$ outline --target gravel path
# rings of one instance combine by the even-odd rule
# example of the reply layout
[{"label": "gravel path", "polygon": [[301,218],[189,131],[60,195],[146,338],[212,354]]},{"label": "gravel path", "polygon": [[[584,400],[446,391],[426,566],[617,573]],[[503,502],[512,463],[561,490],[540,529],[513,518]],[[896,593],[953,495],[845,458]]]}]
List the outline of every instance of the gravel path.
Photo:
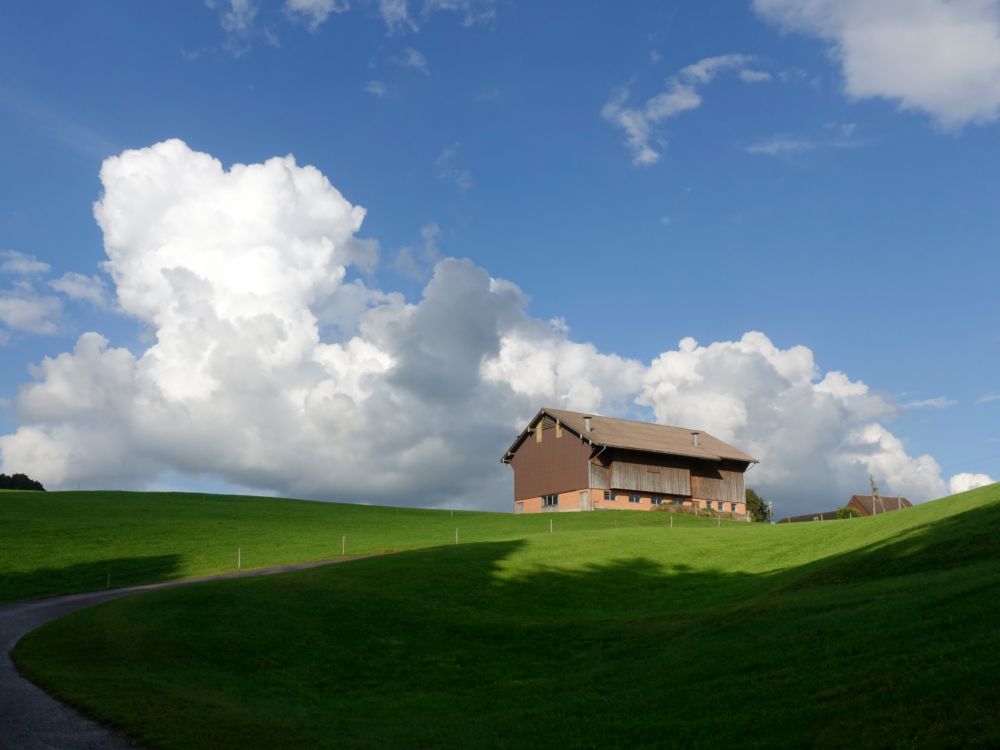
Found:
[{"label": "gravel path", "polygon": [[305,569],[346,561],[342,560],[310,562],[249,571],[94,592],[68,595],[0,606],[0,732],[0,750],[119,750],[138,748],[129,739],[98,724],[50,696],[18,673],[10,657],[10,652],[21,637],[45,623],[85,607],[147,591],[220,579],[266,575]]}]

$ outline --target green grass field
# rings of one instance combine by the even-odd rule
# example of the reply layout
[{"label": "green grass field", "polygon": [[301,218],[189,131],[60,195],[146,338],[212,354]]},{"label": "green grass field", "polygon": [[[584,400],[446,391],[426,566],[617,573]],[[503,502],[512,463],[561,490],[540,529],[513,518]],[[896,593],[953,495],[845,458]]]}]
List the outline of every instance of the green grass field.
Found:
[{"label": "green grass field", "polygon": [[[550,514],[522,517],[504,513],[454,512],[249,497],[172,493],[90,492],[6,492],[0,494],[0,603],[107,587],[109,573],[112,587],[235,571],[238,551],[243,569],[341,557],[346,535],[346,556],[365,555],[453,543],[457,527],[460,542],[509,540],[549,532]],[[666,524],[669,519],[662,513],[560,515],[555,522],[560,530]],[[710,521],[677,515],[674,524],[703,525]]]},{"label": "green grass field", "polygon": [[[555,535],[536,528],[549,519],[483,516],[482,538],[273,577],[216,582],[145,594],[78,612],[29,634],[14,651],[18,666],[42,685],[99,718],[126,730],[150,748],[754,747],[998,747],[1000,738],[1000,485],[875,518],[792,525],[665,526],[662,514],[599,513],[557,516]],[[392,512],[362,507],[385,521],[392,522]],[[430,527],[413,522],[413,533],[433,536]],[[433,532],[448,531],[448,519]]]}]

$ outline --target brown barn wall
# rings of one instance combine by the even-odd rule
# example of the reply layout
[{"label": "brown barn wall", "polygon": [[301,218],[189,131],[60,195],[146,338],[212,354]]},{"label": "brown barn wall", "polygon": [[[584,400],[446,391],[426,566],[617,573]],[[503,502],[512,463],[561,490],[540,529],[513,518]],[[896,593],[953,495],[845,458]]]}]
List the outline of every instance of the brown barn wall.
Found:
[{"label": "brown barn wall", "polygon": [[539,497],[543,495],[564,493],[589,487],[589,459],[592,448],[566,429],[562,429],[562,437],[556,437],[556,429],[542,429],[542,442],[537,442],[533,432],[520,445],[510,462],[514,472],[514,501]]},{"label": "brown barn wall", "polygon": [[701,465],[692,467],[691,474],[691,493],[693,497],[707,500],[733,502],[745,502],[744,472],[745,468],[742,464],[735,465],[730,462],[722,462],[716,466]]},{"label": "brown barn wall", "polygon": [[595,462],[590,462],[590,487],[603,490],[611,488],[610,479],[610,469]]},{"label": "brown barn wall", "polygon": [[626,450],[613,450],[601,456],[611,464],[607,484],[595,484],[594,479],[600,477],[600,471],[591,470],[592,487],[692,496],[706,500],[733,502],[745,502],[743,474],[749,464],[736,461],[708,462],[681,456],[662,455]]},{"label": "brown barn wall", "polygon": [[611,486],[617,489],[676,495],[691,495],[690,473],[688,469],[641,463],[634,463],[616,460],[612,465],[611,478]]},{"label": "brown barn wall", "polygon": [[866,517],[871,515],[866,507],[853,496],[847,506],[855,509],[859,512],[862,517]]}]

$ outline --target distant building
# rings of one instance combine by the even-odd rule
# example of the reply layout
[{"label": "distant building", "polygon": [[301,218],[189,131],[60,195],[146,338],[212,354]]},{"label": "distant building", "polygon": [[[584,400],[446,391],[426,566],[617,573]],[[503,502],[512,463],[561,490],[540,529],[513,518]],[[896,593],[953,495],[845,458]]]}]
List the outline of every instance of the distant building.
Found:
[{"label": "distant building", "polygon": [[607,417],[543,407],[500,459],[514,469],[514,508],[516,513],[561,512],[607,509],[650,510],[670,503],[730,513],[743,518],[746,514],[744,473],[756,459],[703,431]]},{"label": "distant building", "polygon": [[865,496],[853,495],[847,503],[847,507],[854,508],[863,516],[877,515],[885,512],[896,511],[905,508],[912,507],[912,503],[906,498],[901,496],[894,497],[880,496],[875,503],[871,495]]},{"label": "distant building", "polygon": [[[853,495],[845,506],[855,509],[860,516],[871,516],[912,507],[912,503],[907,498],[900,496],[880,496],[877,501],[873,501],[873,496],[865,496]],[[777,523],[791,523],[830,520],[837,520],[839,511],[827,511],[783,518]]]}]

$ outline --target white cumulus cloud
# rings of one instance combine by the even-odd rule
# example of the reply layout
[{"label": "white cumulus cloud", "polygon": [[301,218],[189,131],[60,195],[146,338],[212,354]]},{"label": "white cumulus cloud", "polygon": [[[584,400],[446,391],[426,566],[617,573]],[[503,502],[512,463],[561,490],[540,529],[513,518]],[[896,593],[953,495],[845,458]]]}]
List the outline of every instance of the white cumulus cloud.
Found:
[{"label": "white cumulus cloud", "polygon": [[820,372],[809,349],[800,345],[780,350],[764,334],[752,332],[735,341],[716,342],[703,346],[690,338],[682,340],[677,350],[661,354],[647,370],[639,401],[651,407],[659,422],[701,428],[751,453],[762,462],[748,472],[747,483],[781,500],[781,513],[803,508],[815,510],[842,505],[850,495],[865,489],[869,472],[882,479],[892,491],[920,501],[945,494],[939,466],[931,456],[910,457],[900,441],[881,424],[895,414],[898,408],[864,384],[836,371]]},{"label": "white cumulus cloud", "polygon": [[995,482],[989,475],[981,473],[972,473],[964,472],[953,475],[949,481],[949,487],[952,494],[963,492],[980,487],[989,485]]},{"label": "white cumulus cloud", "polygon": [[965,124],[995,121],[1000,113],[1000,2],[996,0],[754,0],[754,7],[760,15],[786,29],[814,35],[829,41],[842,69],[846,93],[854,99],[882,98],[897,102],[901,108],[926,112],[945,128],[956,128]]},{"label": "white cumulus cloud", "polygon": [[[418,301],[364,283],[378,255],[376,243],[356,237],[366,212],[346,200],[319,171],[287,156],[231,168],[175,139],[107,159],[101,168],[102,196],[93,209],[102,232],[118,309],[146,324],[153,335],[146,350],[130,352],[92,331],[81,336],[72,351],[43,359],[17,397],[18,429],[0,437],[0,471],[24,471],[53,487],[158,487],[170,477],[204,477],[285,495],[419,505],[450,504],[509,509],[512,479],[498,459],[525,421],[542,405],[642,417],[652,414],[659,422],[701,427],[757,456],[763,463],[751,470],[748,481],[789,512],[837,507],[874,472],[886,491],[920,500],[943,494],[946,487],[934,458],[912,455],[884,425],[900,408],[838,371],[821,372],[807,347],[778,348],[761,332],[703,346],[689,338],[647,363],[600,351],[590,343],[574,341],[563,321],[533,318],[521,289],[464,259],[438,259]],[[437,259],[437,226],[423,228],[426,262]]]}]

